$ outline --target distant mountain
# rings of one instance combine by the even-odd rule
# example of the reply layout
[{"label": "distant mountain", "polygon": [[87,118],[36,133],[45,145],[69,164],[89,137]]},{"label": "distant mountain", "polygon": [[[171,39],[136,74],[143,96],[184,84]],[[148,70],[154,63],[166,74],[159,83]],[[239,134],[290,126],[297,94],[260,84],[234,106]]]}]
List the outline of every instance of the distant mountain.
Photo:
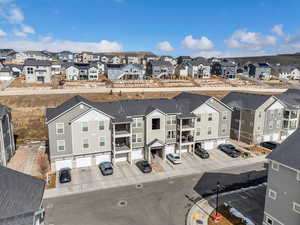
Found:
[{"label": "distant mountain", "polygon": [[291,65],[300,66],[300,53],[297,53],[293,54],[282,54],[276,55],[262,56],[244,57],[238,57],[230,58],[241,64],[243,64],[250,61],[251,62],[267,62],[272,64],[276,64],[280,63],[282,65]]}]

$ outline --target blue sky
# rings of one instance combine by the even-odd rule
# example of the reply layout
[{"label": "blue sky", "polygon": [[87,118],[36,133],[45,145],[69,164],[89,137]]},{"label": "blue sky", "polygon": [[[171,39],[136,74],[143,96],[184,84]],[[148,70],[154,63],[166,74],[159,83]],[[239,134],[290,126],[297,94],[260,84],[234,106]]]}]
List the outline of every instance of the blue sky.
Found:
[{"label": "blue sky", "polygon": [[20,51],[30,49],[40,50],[44,49],[52,51],[67,50],[80,51],[85,50],[98,52],[103,51],[151,51],[155,53],[166,55],[219,56],[262,55],[292,52],[300,52],[300,18],[299,14],[300,0],[254,0],[250,1],[236,0],[216,0],[212,1],[194,0],[181,1],[177,0],[84,0],[0,0],[0,48],[10,47]]}]

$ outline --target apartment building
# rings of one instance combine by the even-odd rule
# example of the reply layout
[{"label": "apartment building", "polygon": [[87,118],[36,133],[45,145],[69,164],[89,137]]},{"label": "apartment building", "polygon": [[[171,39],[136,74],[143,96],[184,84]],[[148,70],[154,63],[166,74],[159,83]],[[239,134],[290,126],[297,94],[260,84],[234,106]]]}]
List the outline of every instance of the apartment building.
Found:
[{"label": "apartment building", "polygon": [[47,60],[27,59],[24,64],[23,68],[23,72],[27,83],[39,82],[44,83],[49,83],[51,82],[52,74],[52,65],[51,61]]},{"label": "apartment building", "polygon": [[127,161],[131,164],[134,160],[145,159],[151,161],[155,155],[165,161],[167,153],[175,152],[181,155],[185,152],[194,153],[195,144],[199,143],[206,149],[212,149],[219,144],[227,142],[230,132],[231,109],[220,101],[213,97],[187,93],[183,93],[172,99],[121,100],[114,102],[92,102],[80,96],[75,96],[56,108],[47,108],[46,123],[48,127],[50,155],[52,170],[58,170],[64,167],[88,167],[106,161],[118,162]]},{"label": "apartment building", "polygon": [[246,93],[232,92],[226,96],[222,100],[223,103],[233,108],[230,137],[232,138],[246,143],[253,144],[271,140],[276,141],[283,140],[297,129],[299,122],[299,110],[295,108],[292,104],[287,104],[286,97],[284,101],[284,96],[280,96],[256,94]]},{"label": "apartment building", "polygon": [[9,161],[11,158],[15,153],[15,144],[11,119],[11,112],[10,108],[0,104],[0,166],[6,166]]},{"label": "apartment building", "polygon": [[300,224],[300,191],[299,187],[300,183],[300,156],[299,151],[300,129],[298,129],[290,136],[278,147],[271,152],[267,157],[269,166],[268,167],[268,178],[265,202],[264,216],[263,225],[296,225]]}]

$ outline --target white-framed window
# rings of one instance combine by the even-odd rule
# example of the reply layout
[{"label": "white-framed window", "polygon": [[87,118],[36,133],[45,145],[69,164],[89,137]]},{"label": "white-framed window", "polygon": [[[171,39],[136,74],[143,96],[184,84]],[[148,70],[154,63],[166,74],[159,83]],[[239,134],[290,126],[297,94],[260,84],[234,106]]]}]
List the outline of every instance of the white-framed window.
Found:
[{"label": "white-framed window", "polygon": [[167,116],[167,124],[170,125],[176,125],[176,115],[171,115]]},{"label": "white-framed window", "polygon": [[132,127],[135,128],[141,128],[142,126],[142,119],[140,118],[133,118],[133,120]]},{"label": "white-framed window", "polygon": [[175,139],[176,137],[176,131],[172,130],[169,130],[167,134],[167,138],[170,139]]},{"label": "white-framed window", "polygon": [[299,170],[296,174],[296,180],[299,181],[300,181],[300,172]]},{"label": "white-framed window", "polygon": [[223,120],[227,120],[227,112],[223,112],[222,117]]},{"label": "white-framed window", "polygon": [[268,194],[269,198],[270,198],[274,200],[276,200],[277,196],[277,195],[276,191],[275,191],[271,189],[270,188]]},{"label": "white-framed window", "polygon": [[56,123],[56,134],[64,134],[64,123]]},{"label": "white-framed window", "polygon": [[83,139],[82,145],[84,150],[90,149],[89,148],[89,140],[87,139]]},{"label": "white-framed window", "polygon": [[265,217],[265,222],[269,225],[273,225],[273,219],[272,219],[268,216]]},{"label": "white-framed window", "polygon": [[279,164],[273,161],[272,160],[271,165],[272,169],[276,171],[279,171]]},{"label": "white-framed window", "polygon": [[98,121],[98,126],[99,130],[104,130],[105,128],[105,126],[104,121]]},{"label": "white-framed window", "polygon": [[293,202],[293,211],[299,214],[300,214],[300,204],[299,204],[295,202]]},{"label": "white-framed window", "polygon": [[201,130],[202,129],[198,128],[196,130],[196,136],[200,136],[201,132]]},{"label": "white-framed window", "polygon": [[207,132],[208,130],[207,134],[210,135],[212,134],[212,128],[210,127],[208,127],[208,128]]},{"label": "white-framed window", "polygon": [[105,137],[100,137],[99,139],[99,143],[100,147],[104,147],[105,145]]},{"label": "white-framed window", "polygon": [[261,118],[262,117],[262,113],[260,112],[259,111],[258,117]]},{"label": "white-framed window", "polygon": [[212,117],[213,117],[212,113],[209,113],[208,116],[208,121],[212,121]]},{"label": "white-framed window", "polygon": [[142,143],[142,134],[140,133],[136,133],[138,134],[133,134],[132,137],[132,142],[135,143]]},{"label": "white-framed window", "polygon": [[58,152],[62,152],[65,151],[65,140],[57,140],[57,150]]},{"label": "white-framed window", "polygon": [[82,132],[88,132],[89,128],[88,130],[88,122],[82,122],[82,124],[81,122]]},{"label": "white-framed window", "polygon": [[197,122],[201,122],[201,115],[199,113],[197,116]]}]

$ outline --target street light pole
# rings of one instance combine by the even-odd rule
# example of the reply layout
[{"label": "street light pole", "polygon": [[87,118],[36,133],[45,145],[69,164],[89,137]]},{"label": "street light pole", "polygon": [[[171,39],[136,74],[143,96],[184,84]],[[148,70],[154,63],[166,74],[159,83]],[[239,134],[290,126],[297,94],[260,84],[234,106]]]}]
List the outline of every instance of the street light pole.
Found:
[{"label": "street light pole", "polygon": [[219,193],[220,183],[218,180],[217,185],[217,190],[216,205],[216,218],[218,216],[218,212],[219,198]]}]

